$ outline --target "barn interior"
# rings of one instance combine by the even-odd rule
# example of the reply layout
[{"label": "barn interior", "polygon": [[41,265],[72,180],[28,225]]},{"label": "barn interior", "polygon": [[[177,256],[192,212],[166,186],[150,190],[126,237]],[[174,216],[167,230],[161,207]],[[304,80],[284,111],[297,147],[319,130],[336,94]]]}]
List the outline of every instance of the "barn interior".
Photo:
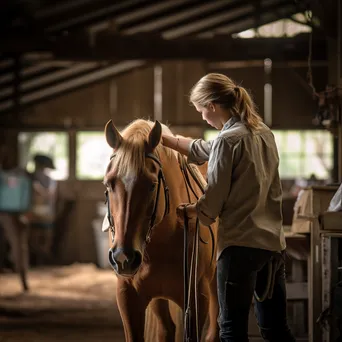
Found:
[{"label": "barn interior", "polygon": [[[55,219],[48,229],[31,228],[20,212],[6,208],[7,195],[0,191],[0,341],[90,341],[99,340],[125,341],[115,295],[116,277],[108,261],[109,236],[101,230],[103,217],[107,212],[102,181],[112,151],[105,141],[104,126],[111,118],[119,130],[137,118],[157,120],[168,125],[175,134],[208,140],[217,134],[189,104],[188,95],[194,83],[208,72],[221,72],[251,91],[263,121],[273,130],[279,152],[280,162],[279,170],[283,189],[283,216],[287,245],[287,287],[289,324],[298,341],[319,342],[338,341],[342,309],[340,285],[341,278],[342,196],[338,191],[342,181],[342,118],[341,113],[342,59],[342,6],[340,0],[215,0],[209,1],[187,0],[72,0],[3,0],[0,4],[0,114],[1,133],[0,168],[2,183],[8,171],[20,169],[34,172],[34,155],[43,154],[52,158],[55,168],[49,174],[56,184]],[[262,341],[252,310],[248,329],[251,341]],[[148,314],[146,323],[151,334],[145,341],[155,342],[153,315]],[[332,198],[339,208],[330,211]],[[182,341],[182,329],[177,332],[177,341]]]}]

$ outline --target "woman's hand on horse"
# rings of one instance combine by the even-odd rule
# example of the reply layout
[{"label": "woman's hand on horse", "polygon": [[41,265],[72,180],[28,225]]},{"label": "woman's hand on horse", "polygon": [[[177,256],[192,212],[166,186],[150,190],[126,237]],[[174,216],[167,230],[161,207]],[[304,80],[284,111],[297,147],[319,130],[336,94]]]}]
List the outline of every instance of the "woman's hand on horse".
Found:
[{"label": "woman's hand on horse", "polygon": [[173,138],[175,137],[169,134],[163,133],[161,139],[161,144],[167,147],[173,147],[172,144],[173,143],[169,140],[175,139]]},{"label": "woman's hand on horse", "polygon": [[179,205],[176,210],[177,215],[180,219],[184,220],[185,214],[187,215],[188,219],[189,219],[193,218],[197,216],[196,204],[182,203],[184,204]]}]

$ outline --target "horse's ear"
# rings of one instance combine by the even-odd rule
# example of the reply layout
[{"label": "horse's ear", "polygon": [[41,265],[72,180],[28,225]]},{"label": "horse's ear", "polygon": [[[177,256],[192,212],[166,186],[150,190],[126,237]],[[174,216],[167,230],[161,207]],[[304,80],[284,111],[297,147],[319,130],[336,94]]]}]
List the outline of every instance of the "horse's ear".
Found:
[{"label": "horse's ear", "polygon": [[148,146],[151,151],[153,151],[161,141],[162,127],[159,121],[157,120],[156,120],[154,125],[151,130],[149,134],[148,141]]},{"label": "horse's ear", "polygon": [[105,128],[105,132],[106,140],[110,147],[111,147],[115,150],[117,150],[119,147],[123,139],[121,135],[114,125],[112,121],[113,120],[109,120],[106,125]]}]

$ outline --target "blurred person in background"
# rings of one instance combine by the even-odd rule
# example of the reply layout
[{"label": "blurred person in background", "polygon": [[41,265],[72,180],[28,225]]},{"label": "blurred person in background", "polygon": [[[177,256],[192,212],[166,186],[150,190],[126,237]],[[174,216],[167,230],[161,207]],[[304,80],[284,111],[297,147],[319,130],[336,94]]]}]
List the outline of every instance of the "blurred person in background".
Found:
[{"label": "blurred person in background", "polygon": [[51,157],[41,154],[36,154],[34,157],[35,170],[32,174],[33,187],[32,208],[27,217],[29,221],[31,230],[30,239],[31,255],[30,260],[32,265],[38,265],[48,261],[52,241],[54,225],[56,214],[57,183],[50,175],[51,170],[55,169],[54,163]]}]

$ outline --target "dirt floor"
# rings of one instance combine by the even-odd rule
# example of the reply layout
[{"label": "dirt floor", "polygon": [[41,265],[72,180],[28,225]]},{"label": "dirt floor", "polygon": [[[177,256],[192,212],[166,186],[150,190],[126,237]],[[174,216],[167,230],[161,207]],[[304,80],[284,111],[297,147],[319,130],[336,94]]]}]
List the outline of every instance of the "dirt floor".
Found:
[{"label": "dirt floor", "polygon": [[[19,341],[32,342],[46,342],[55,341],[72,342],[79,341],[86,342],[94,341],[98,342],[103,341],[124,342],[124,335],[121,320],[116,301],[116,277],[113,271],[100,269],[91,264],[75,264],[70,266],[58,267],[49,267],[29,270],[28,276],[29,292],[23,293],[18,274],[9,273],[0,273],[0,342],[15,342]],[[156,319],[148,309],[145,329],[147,333],[146,342],[157,342],[156,333]],[[175,342],[182,341],[181,330],[180,329]]]},{"label": "dirt floor", "polygon": [[113,325],[121,327],[121,323],[115,297],[116,285],[116,279],[114,273],[110,270],[102,270],[91,264],[76,264],[72,266],[43,268],[32,270],[28,273],[29,292],[23,294],[17,274],[0,274],[0,324],[15,324],[22,321],[48,323],[53,322],[71,325]]},{"label": "dirt floor", "polygon": [[[97,342],[107,341],[114,342],[125,342],[121,321],[116,302],[116,278],[112,270],[102,270],[91,264],[75,264],[70,266],[41,268],[30,270],[28,276],[29,292],[23,294],[18,274],[9,273],[0,273],[0,342]],[[155,335],[155,320],[148,312],[149,325],[148,330],[152,335],[145,342],[157,342]],[[178,330],[177,341],[182,341],[182,332]],[[263,341],[257,337],[250,340],[256,342]]]},{"label": "dirt floor", "polygon": [[30,291],[26,293],[22,292],[18,275],[11,273],[0,273],[0,342],[29,341],[95,341],[124,341],[121,322],[115,299],[116,283],[116,278],[111,270],[102,270],[91,264],[76,264],[72,266],[43,268],[29,271],[28,280]]},{"label": "dirt floor", "polygon": [[94,327],[90,328],[60,327],[56,328],[46,327],[39,327],[33,326],[28,329],[22,328],[9,330],[8,328],[0,331],[0,342],[61,342],[59,341],[68,342],[123,342],[125,341],[123,332],[121,330],[109,329],[94,329]]}]

